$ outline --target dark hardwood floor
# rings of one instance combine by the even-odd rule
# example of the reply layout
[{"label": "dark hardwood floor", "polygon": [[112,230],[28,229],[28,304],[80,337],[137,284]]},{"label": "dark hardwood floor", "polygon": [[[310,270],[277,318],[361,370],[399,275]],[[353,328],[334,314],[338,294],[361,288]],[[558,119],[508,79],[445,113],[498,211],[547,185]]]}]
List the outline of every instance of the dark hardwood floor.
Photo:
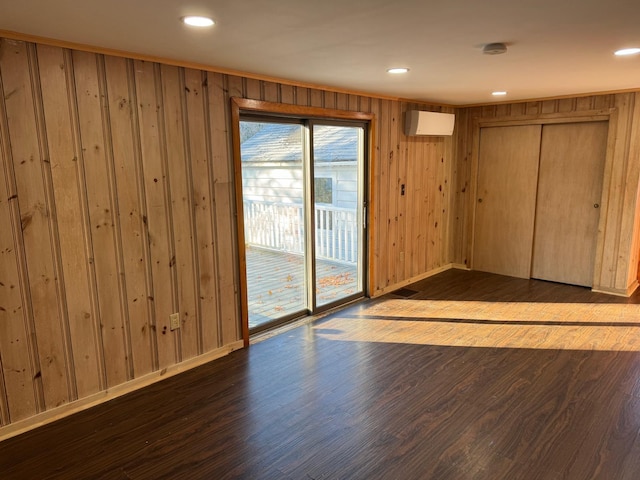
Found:
[{"label": "dark hardwood floor", "polygon": [[97,407],[0,443],[0,479],[11,479],[330,479],[545,479],[639,479],[640,470],[640,295],[628,299],[591,293],[588,289],[473,272],[449,271],[377,300],[362,302],[312,324],[293,329],[211,363]]}]

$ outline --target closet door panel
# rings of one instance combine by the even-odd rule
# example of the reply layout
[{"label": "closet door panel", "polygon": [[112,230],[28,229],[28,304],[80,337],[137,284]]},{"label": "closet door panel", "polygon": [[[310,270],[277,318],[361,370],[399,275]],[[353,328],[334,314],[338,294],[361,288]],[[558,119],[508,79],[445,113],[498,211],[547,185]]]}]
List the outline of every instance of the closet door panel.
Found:
[{"label": "closet door panel", "polygon": [[581,123],[544,125],[542,133],[533,256],[531,277],[575,285],[592,286],[595,254],[607,141],[608,122]]},{"label": "closet door panel", "polygon": [[477,192],[472,265],[472,269],[524,278],[530,278],[533,237],[536,203],[536,194],[540,149],[541,125],[525,125],[523,126],[489,127],[480,129],[480,139]]}]

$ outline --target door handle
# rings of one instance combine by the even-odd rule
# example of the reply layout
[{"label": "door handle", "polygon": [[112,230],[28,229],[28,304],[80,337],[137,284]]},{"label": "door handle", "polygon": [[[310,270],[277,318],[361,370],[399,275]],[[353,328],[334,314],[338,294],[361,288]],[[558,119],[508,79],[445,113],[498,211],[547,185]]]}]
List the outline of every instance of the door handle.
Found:
[{"label": "door handle", "polygon": [[600,207],[601,206],[597,203],[595,203],[594,205],[594,209],[595,207],[596,209]]}]

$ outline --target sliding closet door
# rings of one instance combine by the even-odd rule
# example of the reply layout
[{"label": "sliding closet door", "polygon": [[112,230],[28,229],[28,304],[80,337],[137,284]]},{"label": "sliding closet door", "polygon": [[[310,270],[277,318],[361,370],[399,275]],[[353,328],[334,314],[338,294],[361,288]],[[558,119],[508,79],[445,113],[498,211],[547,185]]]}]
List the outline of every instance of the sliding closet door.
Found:
[{"label": "sliding closet door", "polygon": [[529,279],[530,274],[533,233],[536,203],[536,193],[541,129],[540,125],[481,128],[480,135],[479,163],[472,268],[477,270]]},{"label": "sliding closet door", "polygon": [[576,285],[592,286],[599,217],[608,130],[608,122],[591,122],[567,124],[545,125],[542,131],[535,233],[531,277]]}]

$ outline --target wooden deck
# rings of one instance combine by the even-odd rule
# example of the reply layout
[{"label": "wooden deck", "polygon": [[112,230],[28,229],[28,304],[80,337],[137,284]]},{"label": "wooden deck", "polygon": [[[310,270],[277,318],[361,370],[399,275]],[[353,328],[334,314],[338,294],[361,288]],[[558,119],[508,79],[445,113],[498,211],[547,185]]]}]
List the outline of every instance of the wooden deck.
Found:
[{"label": "wooden deck", "polygon": [[[249,326],[251,328],[306,309],[303,256],[253,247],[248,247],[246,251],[247,267]],[[318,260],[317,265],[317,300],[320,305],[330,303],[357,293],[357,268],[352,264]]]},{"label": "wooden deck", "polygon": [[588,289],[474,272],[448,271],[390,295],[360,302],[313,323],[287,331],[205,365],[20,436],[0,442],[0,476],[2,480],[47,479],[197,480],[202,479],[297,480],[301,479],[440,480],[638,480],[640,470],[640,292],[629,299],[592,293]]}]

